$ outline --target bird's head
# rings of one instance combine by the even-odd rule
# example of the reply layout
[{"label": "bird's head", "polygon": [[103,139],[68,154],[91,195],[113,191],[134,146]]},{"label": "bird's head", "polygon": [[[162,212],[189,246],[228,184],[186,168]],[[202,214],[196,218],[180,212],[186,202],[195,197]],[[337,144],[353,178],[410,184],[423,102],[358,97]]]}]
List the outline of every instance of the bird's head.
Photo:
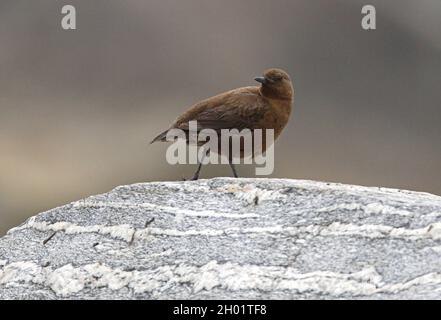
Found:
[{"label": "bird's head", "polygon": [[294,92],[293,89],[292,82],[288,74],[284,71],[280,69],[273,68],[265,71],[263,76],[256,77],[254,80],[261,83],[261,89],[262,95],[269,98],[276,99],[287,99],[291,100]]}]

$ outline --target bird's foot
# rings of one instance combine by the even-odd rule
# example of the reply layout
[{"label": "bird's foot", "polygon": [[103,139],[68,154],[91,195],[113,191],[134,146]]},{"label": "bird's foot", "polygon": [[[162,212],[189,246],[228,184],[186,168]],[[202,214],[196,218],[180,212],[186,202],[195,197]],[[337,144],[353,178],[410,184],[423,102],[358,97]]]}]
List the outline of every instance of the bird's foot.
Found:
[{"label": "bird's foot", "polygon": [[199,179],[199,176],[194,176],[190,178],[186,178],[184,177],[183,176],[182,181],[195,181]]}]

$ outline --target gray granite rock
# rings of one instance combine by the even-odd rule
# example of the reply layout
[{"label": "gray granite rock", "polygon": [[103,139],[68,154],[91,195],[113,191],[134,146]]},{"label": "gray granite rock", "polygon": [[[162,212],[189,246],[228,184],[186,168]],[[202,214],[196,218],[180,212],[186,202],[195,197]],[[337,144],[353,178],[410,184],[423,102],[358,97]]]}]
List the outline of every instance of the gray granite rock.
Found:
[{"label": "gray granite rock", "polygon": [[441,298],[441,197],[425,193],[297,180],[219,178],[192,182],[159,182],[121,186],[108,193],[87,198],[37,215],[10,231],[0,241],[0,299],[263,299],[345,299],[418,299]]}]

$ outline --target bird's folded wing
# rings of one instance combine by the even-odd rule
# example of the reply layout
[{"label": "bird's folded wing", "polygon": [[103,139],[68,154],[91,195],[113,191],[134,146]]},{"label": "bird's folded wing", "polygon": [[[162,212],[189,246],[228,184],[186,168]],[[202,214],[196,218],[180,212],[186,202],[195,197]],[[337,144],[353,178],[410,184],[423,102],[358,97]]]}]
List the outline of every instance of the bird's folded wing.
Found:
[{"label": "bird's folded wing", "polygon": [[252,129],[263,117],[268,108],[260,96],[255,94],[231,94],[224,97],[220,97],[216,99],[209,99],[201,102],[177,119],[173,127],[185,130],[189,130],[189,121],[197,121],[197,127],[198,131],[204,129],[212,129],[216,130],[227,129],[231,129],[235,128],[240,130],[246,128]]}]

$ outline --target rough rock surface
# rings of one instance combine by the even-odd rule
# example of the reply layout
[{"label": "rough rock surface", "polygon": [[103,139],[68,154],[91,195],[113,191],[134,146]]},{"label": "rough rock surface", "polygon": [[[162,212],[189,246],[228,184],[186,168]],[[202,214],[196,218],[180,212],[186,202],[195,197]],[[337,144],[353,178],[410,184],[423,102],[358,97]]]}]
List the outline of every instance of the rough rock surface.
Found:
[{"label": "rough rock surface", "polygon": [[176,299],[240,299],[354,298],[358,299],[441,298],[441,197],[429,194],[382,188],[374,188],[298,180],[218,178],[193,182],[168,182],[146,183],[119,187],[108,193],[87,198],[40,214],[29,219],[22,225],[11,230],[0,241],[0,299]]}]

